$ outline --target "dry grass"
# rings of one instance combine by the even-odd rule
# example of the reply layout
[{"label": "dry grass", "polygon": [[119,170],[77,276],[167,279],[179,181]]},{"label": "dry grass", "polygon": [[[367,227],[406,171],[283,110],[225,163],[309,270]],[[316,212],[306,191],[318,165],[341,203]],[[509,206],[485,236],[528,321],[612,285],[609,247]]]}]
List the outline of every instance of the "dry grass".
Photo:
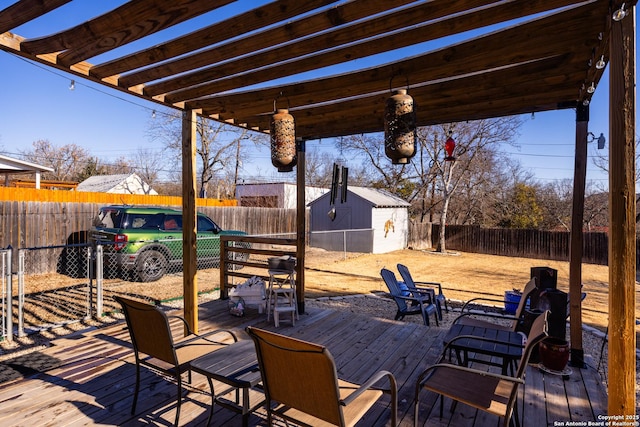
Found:
[{"label": "dry grass", "polygon": [[[468,253],[458,253],[446,255],[430,251],[411,250],[410,249],[383,254],[366,254],[330,260],[326,257],[310,255],[306,266],[308,270],[305,274],[305,290],[307,298],[315,298],[321,296],[362,293],[387,290],[379,274],[381,268],[388,268],[397,273],[396,264],[402,263],[408,266],[415,280],[437,281],[441,283],[447,298],[462,300],[466,300],[479,295],[490,295],[503,299],[504,291],[515,288],[522,289],[530,277],[530,268],[536,266],[547,266],[558,270],[558,288],[568,293],[569,279],[569,263],[526,258],[518,258]],[[583,304],[583,322],[604,331],[608,323],[608,267],[588,264],[582,264],[582,277],[583,289],[588,295]],[[640,294],[636,282],[636,317],[640,318],[640,311],[638,304]]]},{"label": "dry grass", "polygon": [[[373,291],[387,291],[379,273],[383,266],[397,272],[396,264],[400,262],[408,266],[415,279],[440,282],[448,299],[467,300],[476,296],[491,296],[502,300],[505,289],[522,288],[529,279],[531,266],[547,266],[558,270],[558,288],[568,292],[569,262],[562,262],[523,258],[515,258],[469,253],[460,253],[444,255],[429,251],[407,249],[384,254],[360,254],[332,252],[311,248],[307,251],[305,277],[305,298],[369,293]],[[181,274],[171,274],[156,282],[144,283],[116,280],[104,280],[105,311],[109,313],[116,308],[111,294],[126,294],[146,297],[156,301],[166,301],[182,297],[183,278]],[[604,331],[608,323],[608,267],[584,264],[582,268],[583,290],[589,294],[583,304],[583,323]],[[76,279],[54,274],[27,277],[25,292],[29,294],[41,292],[54,295],[49,301],[63,301],[71,297],[68,291],[70,285],[83,286],[87,279]],[[219,286],[219,269],[198,270],[198,288],[200,292],[215,291]],[[51,306],[37,299],[25,309],[29,316],[42,320],[47,318],[45,311]],[[640,318],[638,290],[636,283],[636,317]],[[265,269],[256,270],[256,274],[265,274]],[[50,319],[50,323],[57,323],[57,319]],[[255,274],[248,268],[245,273]]]}]

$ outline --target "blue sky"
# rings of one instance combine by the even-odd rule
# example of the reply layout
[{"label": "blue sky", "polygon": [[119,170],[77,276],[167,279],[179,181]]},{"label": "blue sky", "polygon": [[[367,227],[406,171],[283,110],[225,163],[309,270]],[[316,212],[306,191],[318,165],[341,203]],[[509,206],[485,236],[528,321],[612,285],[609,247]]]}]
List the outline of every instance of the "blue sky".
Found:
[{"label": "blue sky", "polygon": [[[0,65],[4,84],[0,96],[4,107],[0,127],[0,150],[11,156],[30,149],[34,141],[45,139],[57,146],[73,143],[85,148],[93,155],[105,160],[133,156],[139,149],[160,150],[146,135],[152,113],[158,106],[140,99],[22,59],[0,51]],[[562,179],[572,179],[575,145],[575,111],[562,110],[523,116],[524,121],[516,147],[505,146],[503,150],[512,158],[520,161],[524,168],[532,171],[543,184]],[[36,27],[23,26],[17,34],[27,37],[53,32],[71,26],[69,18],[76,16],[90,18],[121,4],[123,0],[102,0],[98,2],[71,2],[73,13],[63,8]],[[597,136],[602,132],[608,138],[608,73],[604,75],[591,103],[589,130]],[[239,176],[247,180],[290,180],[293,176],[278,174],[270,164],[268,151],[264,150],[253,154],[251,164],[245,164]],[[587,169],[587,179],[602,187],[607,185],[607,175],[596,168],[590,160]],[[332,144],[328,141],[308,141],[308,149],[325,149]],[[608,156],[607,148],[598,152],[593,142],[588,149],[589,158],[597,154]],[[68,90],[71,79],[76,80],[76,90]],[[0,1],[0,9],[14,2]],[[234,13],[233,7],[228,7],[223,10],[228,14]]]}]

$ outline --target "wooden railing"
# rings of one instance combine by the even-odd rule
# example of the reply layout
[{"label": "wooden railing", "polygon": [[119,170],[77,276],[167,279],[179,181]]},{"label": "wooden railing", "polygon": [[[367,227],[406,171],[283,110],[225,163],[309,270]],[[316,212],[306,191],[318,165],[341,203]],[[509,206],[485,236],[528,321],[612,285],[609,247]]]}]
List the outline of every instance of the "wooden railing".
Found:
[{"label": "wooden railing", "polygon": [[[232,285],[230,278],[235,277],[247,279],[254,276],[261,277],[267,284],[269,280],[267,258],[287,255],[296,257],[296,238],[288,238],[226,235],[228,236],[221,236],[220,243],[220,297],[224,299],[228,298],[228,292]],[[296,278],[296,292],[298,301],[303,301],[302,290]],[[233,254],[249,254],[249,258],[246,262],[238,260]]]}]

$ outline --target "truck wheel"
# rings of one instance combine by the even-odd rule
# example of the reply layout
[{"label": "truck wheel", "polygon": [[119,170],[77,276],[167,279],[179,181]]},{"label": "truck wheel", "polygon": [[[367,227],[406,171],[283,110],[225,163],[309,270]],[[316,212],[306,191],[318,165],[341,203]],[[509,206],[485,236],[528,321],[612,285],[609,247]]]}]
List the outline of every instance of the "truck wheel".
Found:
[{"label": "truck wheel", "polygon": [[157,281],[165,275],[167,267],[167,262],[165,256],[160,251],[154,250],[147,250],[140,254],[136,262],[136,276],[140,281],[145,282]]}]

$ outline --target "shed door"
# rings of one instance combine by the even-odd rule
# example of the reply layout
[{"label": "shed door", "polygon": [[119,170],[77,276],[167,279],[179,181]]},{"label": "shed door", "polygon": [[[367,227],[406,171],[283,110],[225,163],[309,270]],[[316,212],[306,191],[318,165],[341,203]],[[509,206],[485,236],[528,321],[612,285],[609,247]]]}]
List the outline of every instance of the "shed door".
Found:
[{"label": "shed door", "polygon": [[331,228],[335,230],[350,230],[352,227],[352,214],[350,206],[341,207],[343,206],[336,206],[336,217],[332,223]]}]

